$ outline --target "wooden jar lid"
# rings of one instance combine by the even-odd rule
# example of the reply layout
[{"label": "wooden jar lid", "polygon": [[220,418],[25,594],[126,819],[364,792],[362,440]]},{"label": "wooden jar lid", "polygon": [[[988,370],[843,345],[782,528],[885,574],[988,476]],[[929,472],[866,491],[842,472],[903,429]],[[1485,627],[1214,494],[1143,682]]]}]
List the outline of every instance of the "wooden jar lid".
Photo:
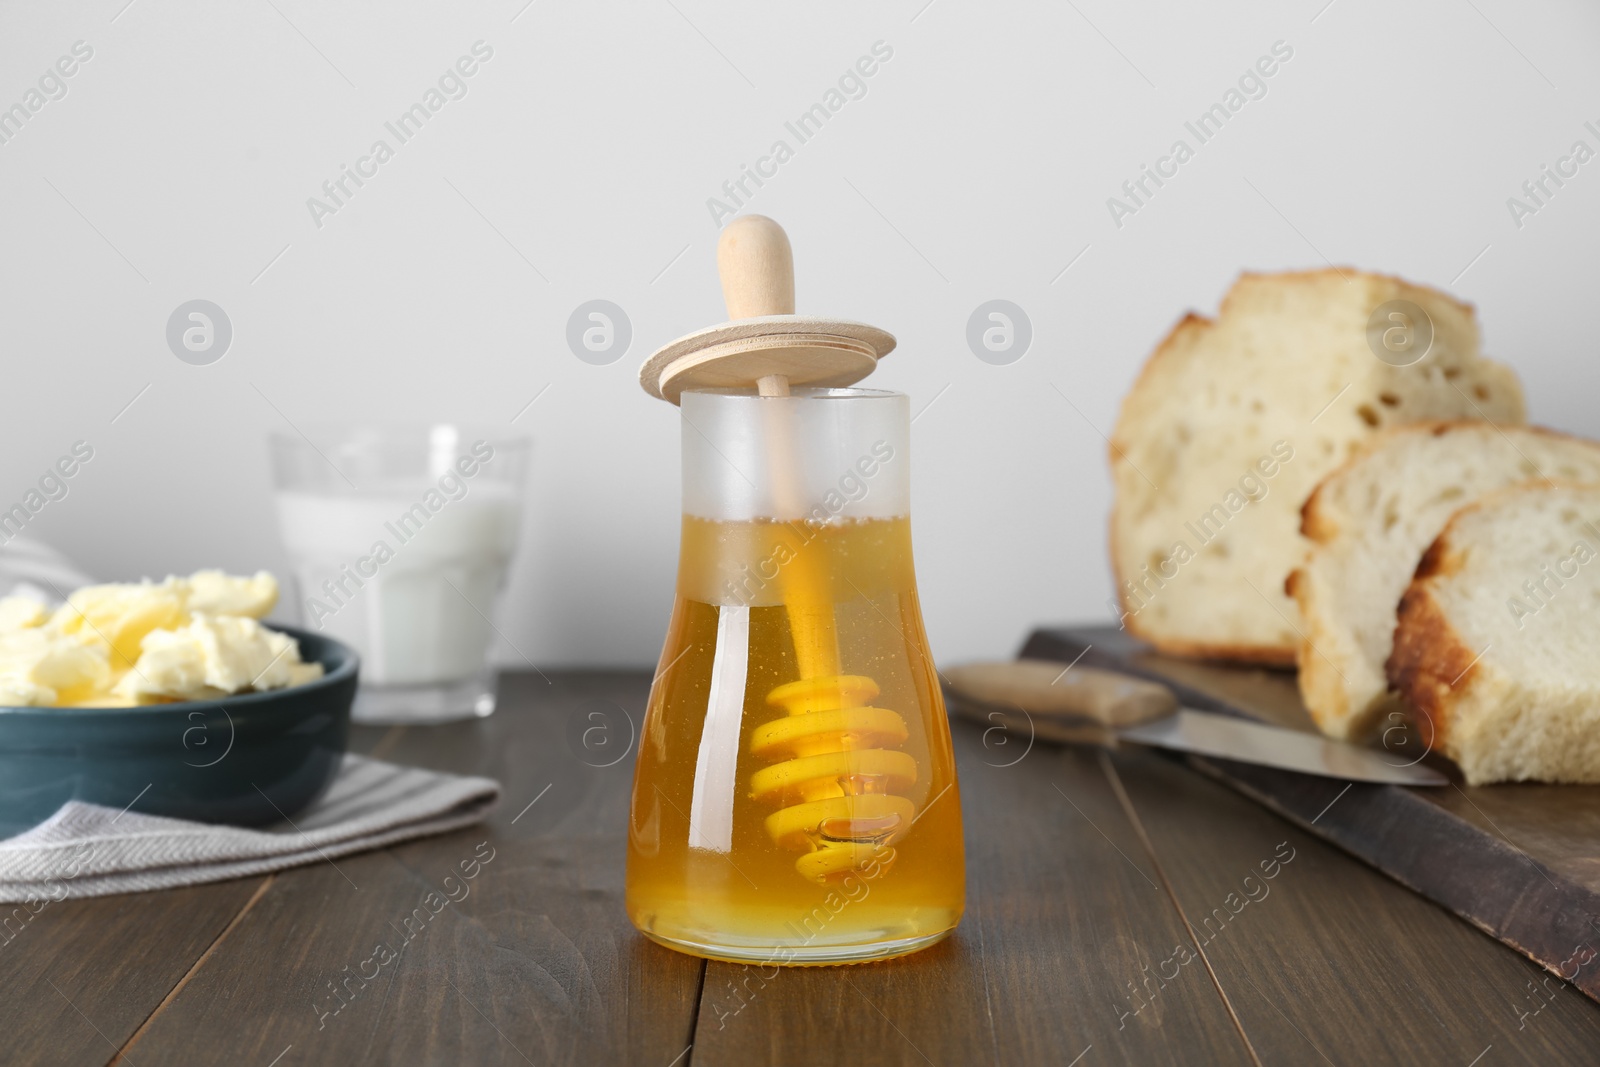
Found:
[{"label": "wooden jar lid", "polygon": [[843,387],[862,380],[896,345],[894,336],[878,328],[857,322],[795,315],[792,249],[785,233],[776,222],[763,216],[748,214],[725,226],[718,247],[719,272],[731,321],[679,338],[655,352],[640,369],[640,380],[647,393],[677,404],[685,389],[758,388],[764,393],[786,393],[789,386]]}]

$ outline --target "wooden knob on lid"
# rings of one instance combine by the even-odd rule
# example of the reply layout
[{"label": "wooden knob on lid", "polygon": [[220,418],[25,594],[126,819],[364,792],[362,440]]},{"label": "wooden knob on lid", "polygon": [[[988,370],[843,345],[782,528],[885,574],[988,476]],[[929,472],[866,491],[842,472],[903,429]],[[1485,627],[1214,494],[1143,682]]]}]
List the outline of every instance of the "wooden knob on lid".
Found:
[{"label": "wooden knob on lid", "polygon": [[717,246],[717,264],[728,315],[731,320],[795,314],[795,298],[792,248],[786,233],[774,220],[759,214],[737,217],[723,229]]},{"label": "wooden knob on lid", "polygon": [[657,351],[641,368],[640,381],[648,393],[677,404],[684,389],[755,388],[763,395],[787,395],[790,386],[843,387],[863,379],[896,344],[892,334],[862,323],[795,315],[793,253],[786,233],[774,220],[756,214],[736,218],[724,228],[718,243],[718,267],[730,322],[686,336]]}]

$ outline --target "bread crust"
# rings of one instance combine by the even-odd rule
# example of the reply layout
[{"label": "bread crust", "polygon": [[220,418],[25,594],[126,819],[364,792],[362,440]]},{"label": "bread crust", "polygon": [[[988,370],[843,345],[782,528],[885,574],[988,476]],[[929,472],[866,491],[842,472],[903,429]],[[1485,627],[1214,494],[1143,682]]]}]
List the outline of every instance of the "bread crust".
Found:
[{"label": "bread crust", "polygon": [[[1257,285],[1281,289],[1337,282],[1348,283],[1352,274],[1392,285],[1401,295],[1425,301],[1447,301],[1470,321],[1475,321],[1475,307],[1444,292],[1391,275],[1331,266],[1314,270],[1279,272],[1242,271],[1224,293],[1215,319],[1190,310],[1179,318],[1145,361],[1119,407],[1116,425],[1107,439],[1109,462],[1119,480],[1131,442],[1124,428],[1136,417],[1146,392],[1158,382],[1168,362],[1197,343],[1240,301],[1249,298]],[[1291,667],[1305,654],[1306,637],[1302,632],[1280,645],[1224,643],[1157,635],[1140,625],[1125,589],[1130,561],[1123,560],[1117,532],[1122,508],[1126,506],[1125,495],[1114,485],[1108,541],[1116,596],[1125,628],[1164,653],[1189,658],[1230,660],[1243,663]],[[1316,522],[1315,492],[1301,507],[1301,526]],[[1285,577],[1287,595],[1296,599],[1292,586],[1294,570]],[[1399,432],[1416,423],[1388,428],[1383,433]],[[1437,424],[1448,428],[1452,421]]]},{"label": "bread crust", "polygon": [[1546,702],[1539,688],[1547,679],[1506,674],[1501,665],[1489,667],[1485,654],[1494,642],[1476,650],[1447,616],[1445,604],[1456,587],[1475,580],[1478,565],[1473,530],[1463,526],[1476,513],[1505,507],[1519,497],[1553,491],[1600,494],[1600,484],[1559,479],[1537,484],[1524,483],[1493,492],[1457,510],[1423,557],[1401,602],[1392,653],[1385,665],[1386,679],[1420,718],[1428,720],[1436,747],[1457,762],[1469,784],[1530,780],[1590,783],[1600,781],[1600,763],[1575,760],[1558,740],[1510,755],[1496,746],[1507,744],[1506,735],[1485,734],[1486,720],[1508,707],[1515,713],[1544,715]]},{"label": "bread crust", "polygon": [[[1399,604],[1392,651],[1384,666],[1388,684],[1409,707],[1428,720],[1437,746],[1448,749],[1454,710],[1478,674],[1482,652],[1470,647],[1451,623],[1433,593],[1434,584],[1459,572],[1465,557],[1452,539],[1457,526],[1466,515],[1498,506],[1505,499],[1543,488],[1525,483],[1492,492],[1458,509],[1421,557],[1412,580]],[[1559,488],[1582,488],[1584,483],[1546,479],[1548,486]]]},{"label": "bread crust", "polygon": [[1391,283],[1407,293],[1420,295],[1427,299],[1439,299],[1453,304],[1463,315],[1475,318],[1477,309],[1472,303],[1461,300],[1444,290],[1410,281],[1397,275],[1368,270],[1348,265],[1341,267],[1331,266],[1300,271],[1241,271],[1223,302],[1224,309],[1233,295],[1245,282],[1258,280],[1319,281],[1336,279],[1347,284],[1352,276],[1361,276]]},{"label": "bread crust", "polygon": [[[1423,295],[1425,299],[1447,299],[1466,315],[1475,317],[1475,307],[1443,291],[1415,284],[1397,276],[1346,267],[1330,267],[1311,270],[1277,272],[1241,271],[1222,297],[1217,318],[1225,317],[1231,305],[1241,298],[1241,290],[1258,281],[1286,286],[1298,284],[1315,283],[1334,279],[1347,282],[1352,274],[1388,281],[1409,293]],[[1120,405],[1116,427],[1125,425],[1129,405],[1176,347],[1180,337],[1189,332],[1205,332],[1215,325],[1216,320],[1189,309],[1179,318],[1146,360]],[[1109,458],[1114,465],[1121,456],[1118,431],[1114,428],[1109,441]]]},{"label": "bread crust", "polygon": [[[1208,329],[1214,321],[1193,311],[1188,311],[1176,322],[1144,363],[1132,386],[1124,396],[1120,405],[1117,422],[1107,443],[1108,463],[1115,472],[1126,458],[1118,442],[1121,427],[1127,423],[1129,405],[1139,394],[1161,361],[1168,357],[1183,332]],[[1177,642],[1169,642],[1141,628],[1137,620],[1137,613],[1129,611],[1129,601],[1124,590],[1125,572],[1117,538],[1118,513],[1125,496],[1113,486],[1113,502],[1108,517],[1108,546],[1116,599],[1121,610],[1120,623],[1132,634],[1149,643],[1164,653],[1192,658],[1204,658],[1206,653],[1196,648],[1180,649]]]},{"label": "bread crust", "polygon": [[[1108,539],[1116,598],[1122,612],[1122,622],[1129,632],[1150,644],[1163,654],[1192,659],[1219,659],[1274,666],[1294,666],[1294,651],[1269,647],[1218,644],[1167,638],[1152,633],[1138,625],[1137,613],[1132,612],[1124,589],[1125,573],[1116,535],[1118,512],[1125,499],[1114,487]],[[1114,471],[1124,460],[1121,429],[1128,421],[1129,407],[1189,334],[1206,332],[1215,325],[1215,320],[1191,310],[1180,317],[1146,360],[1120,405],[1116,424],[1108,441],[1108,460]],[[1225,310],[1237,287],[1251,273],[1242,271],[1223,298],[1221,307]],[[1294,277],[1325,272],[1301,272]]]},{"label": "bread crust", "polygon": [[[1323,492],[1337,479],[1341,478],[1369,455],[1382,449],[1390,440],[1402,435],[1425,432],[1440,436],[1462,429],[1479,428],[1496,425],[1484,419],[1453,419],[1399,424],[1382,429],[1321,479],[1301,507],[1301,534],[1319,544],[1327,543],[1337,531],[1324,513]],[[1523,424],[1515,429],[1555,439],[1584,440],[1580,436],[1541,426]]]},{"label": "bread crust", "polygon": [[[1432,594],[1430,579],[1453,574],[1460,560],[1449,542],[1449,525],[1424,553],[1413,579],[1399,605],[1392,651],[1385,664],[1385,677],[1404,702],[1428,722],[1434,743],[1442,748],[1450,742],[1450,707],[1477,671],[1478,654],[1465,644]],[[1479,505],[1474,504],[1457,512],[1457,516]]]},{"label": "bread crust", "polygon": [[1382,449],[1390,441],[1399,435],[1418,432],[1430,432],[1438,437],[1458,427],[1484,425],[1484,420],[1438,420],[1399,424],[1382,429],[1322,478],[1301,506],[1300,534],[1319,544],[1327,543],[1337,533],[1337,529],[1325,514],[1324,494],[1326,487],[1346,474],[1371,454]]},{"label": "bread crust", "polygon": [[[1129,404],[1139,395],[1163,362],[1170,357],[1180,338],[1185,332],[1203,332],[1214,326],[1214,320],[1193,311],[1188,311],[1175,323],[1144,363],[1133,384],[1125,394],[1119,407],[1118,418],[1108,442],[1108,460],[1115,467],[1125,455],[1118,443],[1121,437],[1120,428],[1126,424]],[[1115,515],[1116,500],[1112,508]]]},{"label": "bread crust", "polygon": [[[1365,461],[1404,440],[1407,435],[1442,437],[1454,434],[1488,435],[1495,432],[1492,424],[1480,419],[1448,419],[1396,425],[1378,433],[1320,481],[1301,509],[1301,534],[1311,542],[1303,564],[1290,573],[1284,590],[1296,602],[1303,625],[1297,661],[1301,669],[1300,686],[1304,701],[1312,716],[1330,735],[1351,738],[1367,733],[1376,718],[1371,707],[1353,719],[1349,683],[1319,657],[1316,643],[1328,634],[1319,623],[1327,606],[1319,602],[1311,565],[1322,546],[1336,541],[1341,533],[1341,520],[1332,504],[1334,487]],[[1412,581],[1454,572],[1447,546],[1436,543],[1425,549]],[[1411,641],[1425,640],[1418,628],[1426,626],[1430,641],[1443,640],[1440,628],[1447,625],[1434,609],[1413,600]],[[1539,426],[1518,426],[1511,433],[1536,435],[1550,441],[1594,444],[1581,437]],[[1474,651],[1464,661],[1453,652],[1440,654],[1439,670],[1451,669],[1444,681],[1455,679],[1469,664]],[[1414,680],[1420,694],[1429,685],[1424,672]],[[1445,525],[1477,503],[1470,499]],[[1484,500],[1517,488],[1512,486],[1488,493]],[[1407,655],[1416,656],[1419,649],[1412,647]],[[1396,688],[1392,678],[1385,677],[1392,690]],[[1419,588],[1415,597],[1423,598],[1426,592]],[[1412,663],[1413,672],[1422,668]]]},{"label": "bread crust", "polygon": [[1299,639],[1295,651],[1295,664],[1298,669],[1298,683],[1306,709],[1320,730],[1329,736],[1345,740],[1356,740],[1369,731],[1372,716],[1353,721],[1349,714],[1349,699],[1338,669],[1317,647],[1316,635],[1327,636],[1312,613],[1307,610],[1311,595],[1309,579],[1303,568],[1296,568],[1285,578],[1284,591],[1294,602],[1300,617]]}]

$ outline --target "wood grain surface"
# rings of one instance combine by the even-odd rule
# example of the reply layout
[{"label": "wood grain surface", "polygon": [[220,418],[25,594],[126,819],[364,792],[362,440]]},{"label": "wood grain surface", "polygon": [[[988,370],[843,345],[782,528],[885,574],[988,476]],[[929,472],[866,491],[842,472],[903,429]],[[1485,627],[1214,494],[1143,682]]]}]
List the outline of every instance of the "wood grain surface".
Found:
[{"label": "wood grain surface", "polygon": [[[159,893],[50,903],[23,926],[8,928],[13,939],[0,946],[0,1062],[35,1065],[102,1064],[108,1062],[179,983],[265,881],[257,878]],[[5,916],[16,914],[6,905]]]},{"label": "wood grain surface", "polygon": [[[1424,756],[1430,764],[1453,778],[1449,788],[1418,788],[1357,784],[1346,787],[1335,781],[1223,760],[1190,758],[1193,765],[1386,872],[1527,957],[1570,988],[1600,999],[1600,787],[1527,783],[1466,787],[1452,764],[1435,753]],[[1311,729],[1289,672],[1191,662],[1160,656],[1127,635],[1111,629],[1037,631],[1026,644],[1024,654],[1120,668],[1168,682],[1193,706]],[[1413,759],[1427,750],[1420,739],[1397,734],[1389,739],[1397,761]]]},{"label": "wood grain surface", "polygon": [[[1582,1062],[1600,1047],[1600,1011],[1574,990],[1551,979],[1515,954],[1416,894],[1371,870],[1357,860],[1223,787],[1185,770],[1177,760],[1130,746],[1115,757],[1115,766],[1187,918],[1263,1062],[1282,1063],[1471,1063],[1492,1046],[1495,1062]],[[1227,831],[1197,834],[1192,815],[1195,810],[1209,811]]]},{"label": "wood grain surface", "polygon": [[[1145,960],[1185,940],[1185,930],[1092,752],[1039,745],[1016,763],[1026,739],[993,736],[985,747],[982,727],[962,722],[955,729],[967,842],[969,897],[965,920],[951,939],[923,953],[866,967],[789,969],[762,986],[760,970],[715,962],[708,967],[694,1053],[696,1064],[888,1064],[1065,1063],[1084,1052],[1084,1063],[1237,1063],[1245,1054],[1241,1038],[1212,987],[1201,981],[1173,991],[1156,1011],[1139,1019],[1126,1017],[1129,982],[1138,983]],[[757,981],[753,996],[739,997],[750,974]]]},{"label": "wood grain surface", "polygon": [[[265,1064],[287,1049],[279,1067],[314,1063],[515,1064],[667,1063],[688,1045],[703,962],[659,949],[634,934],[622,910],[623,862],[631,763],[623,746],[641,716],[649,675],[565,673],[549,684],[536,675],[510,675],[503,684],[502,711],[480,723],[403,730],[380,751],[390,761],[497,778],[506,786],[505,799],[486,825],[386,850],[285,873],[131,1051],[136,1063],[196,1063],[212,1057],[221,1020],[250,1060]],[[618,731],[618,753],[568,746],[574,721],[591,729],[590,712],[610,717],[604,728]],[[381,943],[397,957],[363,988],[358,976]],[[330,988],[358,974],[345,1005]],[[453,902],[444,879],[453,875],[466,896]],[[481,868],[469,882],[460,867],[476,858]],[[438,914],[406,924],[419,907]]]},{"label": "wood grain surface", "polygon": [[[389,849],[211,887],[52,904],[0,950],[2,1062],[57,1064],[580,1064],[1103,1064],[1322,1063],[1466,1064],[1492,1044],[1483,1062],[1580,1062],[1600,1037],[1597,1009],[1501,946],[1336,849],[1164,756],[1064,747],[969,721],[953,724],[967,833],[968,912],[953,938],[925,952],[883,964],[760,972],[680,955],[647,942],[629,927],[621,905],[632,749],[651,677],[629,671],[506,675],[498,713],[486,721],[428,728],[356,729],[353,748],[397,762],[499,778],[505,799],[485,825]],[[1268,881],[1258,871],[1283,844],[1295,853]],[[1231,915],[1233,902],[1271,889]]]}]

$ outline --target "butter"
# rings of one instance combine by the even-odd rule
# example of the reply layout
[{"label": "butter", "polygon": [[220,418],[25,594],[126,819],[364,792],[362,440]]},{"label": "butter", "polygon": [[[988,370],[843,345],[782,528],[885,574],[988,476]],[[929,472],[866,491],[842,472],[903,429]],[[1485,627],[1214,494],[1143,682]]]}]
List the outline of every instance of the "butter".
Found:
[{"label": "butter", "polygon": [[255,619],[243,616],[212,616],[195,613],[188,625],[171,630],[156,630],[144,637],[142,655],[116,686],[116,694],[131,699],[154,696],[188,700],[209,699],[250,689],[272,690],[321,676],[321,665],[301,663],[295,640],[262,627]]},{"label": "butter", "polygon": [[102,644],[85,642],[35,627],[0,636],[0,688],[6,705],[24,706],[72,703],[103,691],[110,685],[112,673],[107,652]]},{"label": "butter", "polygon": [[240,616],[261,619],[271,612],[277,603],[279,592],[278,582],[269,572],[261,571],[249,578],[230,576],[219,570],[205,570],[194,573],[186,582],[186,607],[189,612],[209,615]]},{"label": "butter", "polygon": [[322,676],[322,666],[302,662],[294,639],[263,627],[257,620],[272,611],[280,594],[276,578],[264,571],[249,577],[235,577],[218,570],[202,570],[186,578],[96,585],[77,589],[54,613],[34,601],[16,597],[0,598],[0,706],[115,706],[215,698],[253,689],[264,690],[303,684]]},{"label": "butter", "polygon": [[186,584],[184,579],[170,578],[163,583],[111,584],[84,587],[71,594],[48,622],[47,626],[59,633],[81,635],[87,642],[97,638],[109,646],[113,661],[123,668],[139,658],[143,638],[153,630],[177,628],[186,621],[185,600]]},{"label": "butter", "polygon": [[[324,677],[324,667],[319,663],[296,662],[288,665],[289,676],[288,687],[299,686]],[[296,659],[298,659],[298,650],[296,650]]]},{"label": "butter", "polygon": [[54,690],[33,683],[22,677],[0,676],[0,706],[15,707],[42,706],[51,706],[56,704],[56,695]]},{"label": "butter", "polygon": [[23,597],[0,597],[0,634],[41,626],[49,617],[50,613],[46,606],[34,600]]}]

